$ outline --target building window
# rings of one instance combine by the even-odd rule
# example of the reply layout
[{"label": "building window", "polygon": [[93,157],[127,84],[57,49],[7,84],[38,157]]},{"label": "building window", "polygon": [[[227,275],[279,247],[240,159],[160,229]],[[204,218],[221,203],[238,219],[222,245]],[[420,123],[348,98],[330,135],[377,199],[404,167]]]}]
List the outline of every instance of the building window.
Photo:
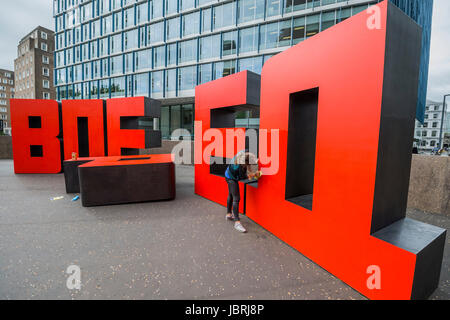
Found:
[{"label": "building window", "polygon": [[155,71],[157,72],[152,72],[151,77],[151,94],[152,98],[158,98],[162,97],[163,89],[163,71]]},{"label": "building window", "polygon": [[43,88],[48,89],[50,88],[50,85],[49,80],[43,80]]},{"label": "building window", "polygon": [[139,24],[148,21],[148,3],[146,2],[137,6],[137,16],[136,14],[137,24]]},{"label": "building window", "polygon": [[166,21],[166,25],[167,29],[166,34],[166,39],[168,40],[175,39],[180,37],[180,25],[179,21],[180,21],[179,17],[175,17],[177,18],[173,18]]},{"label": "building window", "polygon": [[41,32],[41,38],[47,40],[47,33],[45,32]]},{"label": "building window", "polygon": [[133,72],[133,53],[128,53],[130,54],[126,54],[124,58],[125,60],[125,73],[129,73]]},{"label": "building window", "polygon": [[148,36],[147,43],[152,44],[164,41],[164,22],[158,22],[160,23],[151,24],[148,29]]},{"label": "building window", "polygon": [[212,80],[212,64],[210,63],[208,64],[204,64],[199,66],[199,72],[198,79],[198,83],[201,84],[208,82]]},{"label": "building window", "polygon": [[152,1],[150,2],[151,6],[151,18],[154,19],[159,18],[163,16],[163,1]]},{"label": "building window", "polygon": [[165,0],[165,11],[166,15],[169,15],[177,12],[178,2],[177,0]]},{"label": "building window", "polygon": [[142,50],[135,53],[135,70],[141,70],[151,68],[151,49],[146,49],[148,50]]},{"label": "building window", "polygon": [[135,29],[124,33],[124,50],[128,50],[133,49],[138,47],[138,34],[137,29]]},{"label": "building window", "polygon": [[154,66],[152,67],[157,68],[164,67],[165,65],[165,46],[161,46],[157,47],[154,47],[153,50],[153,62]]},{"label": "building window", "polygon": [[267,0],[266,5],[266,15],[267,17],[279,15],[281,14],[281,3],[283,3],[279,0]]},{"label": "building window", "polygon": [[134,25],[134,7],[131,7],[131,8],[124,10],[123,16],[123,20],[124,28],[127,28]]},{"label": "building window", "polygon": [[48,78],[49,74],[49,69],[44,67],[42,70],[43,70],[43,76],[47,76]]},{"label": "building window", "polygon": [[[303,10],[306,8],[306,0],[286,0],[285,2],[285,6],[284,10],[286,13],[294,11]],[[333,2],[335,2],[334,0]]]},{"label": "building window", "polygon": [[121,74],[123,71],[123,56],[121,55],[119,56],[111,57],[111,75]]},{"label": "building window", "polygon": [[45,64],[49,64],[49,57],[44,55],[43,57],[42,55],[42,62]]},{"label": "building window", "polygon": [[186,104],[184,105],[180,105],[162,106],[161,109],[160,128],[163,139],[180,139],[180,136],[171,136],[174,130],[182,128],[187,130],[189,133],[187,137],[192,138],[193,134],[194,112],[194,106],[191,104]]},{"label": "building window", "polygon": [[198,34],[200,31],[200,24],[199,26],[200,20],[200,12],[198,11],[184,16],[183,15],[182,32],[183,37],[194,34]]},{"label": "building window", "polygon": [[112,32],[112,15],[108,15],[110,16],[103,17],[102,19],[103,31],[102,29],[103,35],[104,35],[108,34]]},{"label": "building window", "polygon": [[236,60],[227,60],[229,61],[225,61],[214,63],[214,70],[213,72],[214,76],[214,80],[217,79],[227,76],[236,72]]},{"label": "building window", "polygon": [[241,29],[239,32],[239,51],[240,53],[251,52],[257,51],[258,47],[258,28],[256,27],[248,27],[250,28]]},{"label": "building window", "polygon": [[199,43],[199,48],[200,52],[199,55],[199,59],[202,60],[221,57],[220,56],[220,35],[218,34],[219,35],[214,35],[200,38]]},{"label": "building window", "polygon": [[122,52],[122,35],[120,34],[116,34],[118,35],[111,36],[111,49],[110,47],[111,54],[120,52],[121,50]]},{"label": "building window", "polygon": [[178,44],[175,43],[167,45],[167,66],[175,65],[177,60],[177,45]]},{"label": "building window", "polygon": [[226,4],[215,6],[213,12],[213,25],[214,29],[217,29],[233,25],[235,25],[236,9],[236,2],[232,2]]},{"label": "building window", "polygon": [[197,57],[197,40],[193,39],[195,40],[191,40],[180,42],[179,45],[179,49],[178,62],[181,63],[192,61],[195,61]]},{"label": "building window", "polygon": [[182,10],[186,10],[192,8],[194,8],[195,4],[195,0],[181,0],[181,5],[180,3],[181,9]]},{"label": "building window", "polygon": [[113,19],[114,22],[113,27],[113,31],[117,31],[122,29],[122,13],[123,12],[119,11],[115,13],[114,12]]},{"label": "building window", "polygon": [[46,92],[43,92],[43,99],[50,99],[50,93]]},{"label": "building window", "polygon": [[239,0],[238,4],[239,8],[238,15],[238,22],[241,23],[251,21],[258,19],[262,19],[264,16],[264,12],[265,0]]},{"label": "building window", "polygon": [[293,44],[296,44],[304,40],[305,38],[305,17],[302,17],[294,19],[293,28]]},{"label": "building window", "polygon": [[115,78],[111,79],[111,86],[110,91],[111,89],[111,97],[125,97],[125,77],[118,77],[120,78]]},{"label": "building window", "polygon": [[100,83],[100,91],[99,89],[100,94],[100,98],[104,99],[105,98],[109,98],[109,80],[101,80]]},{"label": "building window", "polygon": [[165,78],[166,76],[165,83],[165,91],[166,97],[174,97],[176,94],[176,80],[177,82],[176,73],[176,69],[170,69],[165,71]]},{"label": "building window", "polygon": [[149,77],[148,73],[143,73],[145,74],[138,74],[134,76],[134,96],[149,96]]},{"label": "building window", "polygon": [[202,12],[202,24],[201,31],[202,33],[211,31],[211,8],[207,8],[209,9],[203,9]]},{"label": "building window", "polygon": [[84,66],[84,80],[90,80],[91,78],[91,63],[85,63]]},{"label": "building window", "polygon": [[222,38],[222,55],[225,56],[229,55],[236,54],[237,40],[237,31],[229,31],[231,32],[223,33]]},{"label": "building window", "polygon": [[41,50],[46,51],[48,50],[48,47],[46,43],[42,42],[41,45]]},{"label": "building window", "polygon": [[260,56],[256,57],[242,59],[239,59],[239,71],[247,70],[260,74],[262,69],[262,58],[263,57]]},{"label": "building window", "polygon": [[192,67],[188,67],[180,68],[178,74],[178,87],[180,91],[187,90],[192,90],[195,88],[197,80],[196,67],[194,66],[190,66]]},{"label": "building window", "polygon": [[335,15],[336,15],[334,9],[333,11],[327,12],[322,13],[321,22],[321,30],[323,31],[333,26],[336,22]]}]

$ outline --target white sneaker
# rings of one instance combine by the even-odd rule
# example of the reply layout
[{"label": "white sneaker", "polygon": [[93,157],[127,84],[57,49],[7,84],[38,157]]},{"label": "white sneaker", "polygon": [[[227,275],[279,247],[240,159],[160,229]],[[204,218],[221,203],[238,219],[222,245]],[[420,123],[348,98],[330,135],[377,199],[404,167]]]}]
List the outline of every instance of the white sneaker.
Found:
[{"label": "white sneaker", "polygon": [[233,215],[228,215],[227,213],[226,218],[227,221],[232,221],[233,219]]},{"label": "white sneaker", "polygon": [[240,222],[236,222],[234,225],[234,228],[238,231],[242,233],[246,233],[247,231],[242,225]]}]

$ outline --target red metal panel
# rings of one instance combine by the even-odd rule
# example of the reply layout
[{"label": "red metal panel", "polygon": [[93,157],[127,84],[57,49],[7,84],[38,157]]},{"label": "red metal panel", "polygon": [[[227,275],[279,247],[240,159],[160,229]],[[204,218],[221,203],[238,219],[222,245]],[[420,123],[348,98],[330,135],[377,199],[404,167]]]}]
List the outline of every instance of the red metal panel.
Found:
[{"label": "red metal panel", "polygon": [[[210,174],[210,170],[209,159],[203,160],[203,153],[210,143],[214,143],[214,139],[210,142],[206,141],[202,142],[204,134],[210,127],[210,113],[212,109],[244,105],[247,104],[247,70],[239,73],[222,78],[196,87],[195,100],[195,121],[201,121],[201,126],[196,125],[194,132],[195,132],[195,192],[200,195],[206,198],[226,206],[226,196],[228,192],[227,185],[223,177],[216,175]],[[225,157],[226,145],[232,142],[225,139],[215,142],[223,147],[218,150],[213,150],[210,155],[218,157]],[[221,133],[222,137],[226,136],[224,128],[214,128]],[[240,186],[241,199],[243,199],[243,187],[241,183]],[[239,210],[243,213],[243,201],[241,201]],[[234,148],[234,154],[238,153],[237,144]],[[237,131],[244,129],[233,129]]]},{"label": "red metal panel", "polygon": [[[368,13],[363,12],[273,57],[266,62],[262,71],[260,121],[260,129],[280,129],[280,166],[277,174],[263,177],[258,184],[258,188],[249,188],[247,196],[247,214],[251,219],[366,296],[375,299],[410,299],[416,258],[414,254],[371,236],[370,232],[377,162],[384,69],[387,11],[387,1],[379,4],[381,24],[380,30],[367,28]],[[286,164],[290,94],[319,87],[313,203],[312,212],[285,199]],[[222,106],[230,106],[245,103],[245,73],[241,73],[196,87],[196,120],[203,121],[202,128],[196,128],[196,157],[206,146],[198,141],[209,126],[210,109]],[[224,205],[227,197],[227,189],[223,178],[210,175],[206,164],[197,164],[195,170],[195,193]],[[382,288],[370,289],[367,285],[367,268],[372,265],[379,266],[382,271]]]},{"label": "red metal panel", "polygon": [[121,155],[121,148],[126,148],[145,149],[145,131],[141,129],[120,129],[120,117],[134,117],[145,116],[145,108],[144,97],[135,97],[133,98],[121,98],[109,99],[107,102],[107,125],[108,147],[108,156],[116,156]]},{"label": "red metal panel", "polygon": [[64,137],[64,159],[70,159],[73,152],[79,153],[77,122],[78,117],[88,117],[89,148],[89,156],[94,157],[105,156],[104,135],[103,108],[104,100],[64,100],[62,103],[63,131]]},{"label": "red metal panel", "polygon": [[[14,169],[15,173],[57,173],[61,172],[62,165],[61,152],[61,144],[58,136],[60,132],[59,107],[57,101],[47,100],[11,99],[11,117]],[[29,116],[34,117],[40,117],[41,128],[29,128]],[[31,157],[30,148],[32,146],[42,146],[42,157]]]}]

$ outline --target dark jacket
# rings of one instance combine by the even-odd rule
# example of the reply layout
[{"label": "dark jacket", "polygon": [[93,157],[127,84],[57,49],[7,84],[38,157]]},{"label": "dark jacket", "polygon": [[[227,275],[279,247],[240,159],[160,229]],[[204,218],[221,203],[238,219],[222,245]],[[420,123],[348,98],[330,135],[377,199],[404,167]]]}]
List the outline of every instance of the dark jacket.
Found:
[{"label": "dark jacket", "polygon": [[229,164],[225,172],[225,177],[228,179],[237,181],[242,180],[244,180],[248,178],[247,174],[247,170],[245,166],[244,165],[234,164]]}]

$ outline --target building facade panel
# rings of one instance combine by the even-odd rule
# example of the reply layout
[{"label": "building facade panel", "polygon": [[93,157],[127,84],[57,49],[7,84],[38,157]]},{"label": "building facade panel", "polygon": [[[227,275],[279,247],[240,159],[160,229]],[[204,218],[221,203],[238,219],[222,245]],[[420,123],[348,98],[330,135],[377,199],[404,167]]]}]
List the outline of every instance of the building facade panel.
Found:
[{"label": "building facade panel", "polygon": [[15,81],[14,72],[8,70],[0,69],[0,134],[4,134],[11,135],[10,99],[15,97]]},{"label": "building facade panel", "polygon": [[[424,122],[422,123],[416,120],[415,134],[414,135],[415,145],[421,153],[429,153],[435,151],[439,148],[440,133],[442,124],[442,135],[443,139],[442,143],[442,147],[447,148],[450,146],[450,112],[447,107],[443,113],[443,103],[439,102],[427,101],[424,117]],[[443,115],[445,119],[442,119]]]},{"label": "building facade panel", "polygon": [[[158,99],[190,98],[193,104],[194,89],[196,85],[244,70],[260,73],[264,62],[272,56],[366,9],[378,0],[175,0],[94,0],[88,1],[54,0],[55,31],[55,85],[57,89],[57,99],[106,98],[143,95]],[[407,9],[418,0],[399,1]],[[171,134],[163,133],[165,139]],[[178,116],[176,104],[174,114]]]},{"label": "building facade panel", "polygon": [[57,99],[54,83],[54,52],[55,48],[54,37],[54,32],[48,29],[39,26],[22,39],[19,43],[17,54],[14,64],[16,79],[16,97],[26,99]]}]

